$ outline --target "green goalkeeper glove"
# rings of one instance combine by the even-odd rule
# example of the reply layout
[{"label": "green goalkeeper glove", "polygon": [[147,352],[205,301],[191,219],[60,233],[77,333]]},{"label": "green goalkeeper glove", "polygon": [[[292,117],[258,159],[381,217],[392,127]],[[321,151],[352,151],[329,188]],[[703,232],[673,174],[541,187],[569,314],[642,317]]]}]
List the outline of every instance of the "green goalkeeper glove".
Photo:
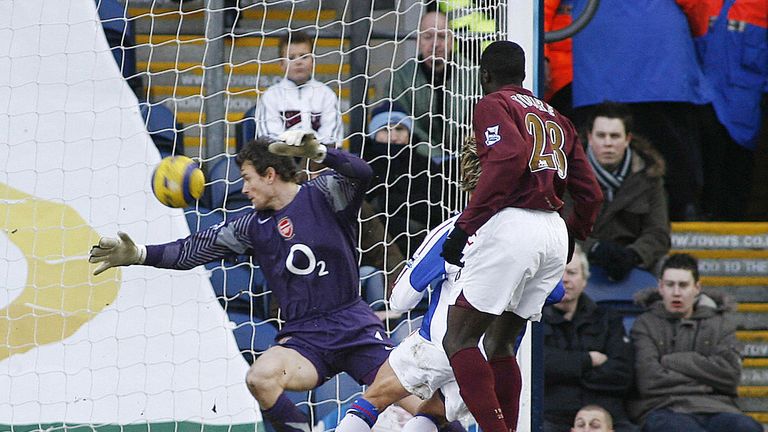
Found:
[{"label": "green goalkeeper glove", "polygon": [[300,157],[304,157],[312,160],[316,162],[322,162],[325,157],[327,149],[325,145],[318,143],[314,133],[300,130],[285,131],[278,137],[278,141],[271,143],[268,148],[271,153],[283,156]]},{"label": "green goalkeeper glove", "polygon": [[99,244],[92,247],[90,252],[89,263],[101,263],[92,274],[98,275],[108,269],[117,266],[125,266],[135,264],[142,264],[146,257],[146,247],[143,245],[136,245],[127,233],[122,232],[118,232],[119,238],[102,237],[99,241]]}]

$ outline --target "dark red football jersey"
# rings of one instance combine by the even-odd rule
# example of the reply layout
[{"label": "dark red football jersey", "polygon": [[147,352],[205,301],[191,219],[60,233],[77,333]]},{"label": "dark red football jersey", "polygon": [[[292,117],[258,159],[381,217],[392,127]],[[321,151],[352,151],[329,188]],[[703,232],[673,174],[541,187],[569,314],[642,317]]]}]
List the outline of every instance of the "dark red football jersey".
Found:
[{"label": "dark red football jersey", "polygon": [[502,208],[511,207],[551,211],[560,211],[563,206],[563,195],[567,189],[574,202],[573,212],[566,216],[566,222],[575,238],[584,239],[590,233],[603,199],[600,188],[572,123],[546,103],[533,96],[528,90],[514,85],[509,85],[480,99],[475,109],[473,125],[482,172],[478,183],[468,204],[456,224],[471,235]]}]

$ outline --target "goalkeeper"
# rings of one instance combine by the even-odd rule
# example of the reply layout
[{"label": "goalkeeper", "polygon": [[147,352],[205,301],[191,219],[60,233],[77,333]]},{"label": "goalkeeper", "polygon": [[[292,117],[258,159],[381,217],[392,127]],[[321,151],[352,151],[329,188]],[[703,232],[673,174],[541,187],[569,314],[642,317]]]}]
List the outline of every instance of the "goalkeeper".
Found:
[{"label": "goalkeeper", "polygon": [[[287,131],[271,144],[262,138],[249,142],[236,156],[243,180],[243,192],[254,206],[254,211],[239,218],[167,244],[142,246],[135,244],[127,234],[118,232],[119,238],[103,238],[91,250],[89,262],[100,264],[94,275],[113,267],[137,264],[180,270],[188,269],[232,255],[250,254],[262,265],[267,281],[279,303],[286,323],[276,337],[277,343],[255,360],[246,376],[247,387],[259,403],[265,417],[278,432],[310,431],[307,417],[284,395],[284,390],[303,391],[313,389],[341,371],[346,372],[361,384],[370,384],[389,353],[391,344],[379,319],[360,297],[358,292],[357,217],[372,171],[364,161],[348,153],[318,144],[312,132]],[[292,157],[306,157],[332,168],[316,178],[300,185],[295,182],[296,167]]]},{"label": "goalkeeper", "polygon": [[[459,294],[453,282],[460,268],[446,262],[440,254],[444,242],[459,215],[447,220],[431,231],[398,277],[389,304],[394,312],[405,312],[417,305],[431,284],[430,303],[419,330],[411,334],[395,348],[380,369],[373,384],[352,405],[336,429],[337,432],[370,432],[381,412],[393,403],[412,393],[424,400],[418,414],[403,427],[403,432],[435,432],[458,419],[466,429],[474,421],[461,396],[448,359],[442,345],[442,340],[446,330],[448,305],[452,303]],[[473,136],[464,142],[461,159],[462,190],[472,193],[480,176],[480,167]],[[547,299],[547,304],[557,303],[562,299],[564,292],[562,284],[558,285]],[[484,341],[485,345],[500,343],[487,337]],[[505,382],[497,385],[510,385]]]}]

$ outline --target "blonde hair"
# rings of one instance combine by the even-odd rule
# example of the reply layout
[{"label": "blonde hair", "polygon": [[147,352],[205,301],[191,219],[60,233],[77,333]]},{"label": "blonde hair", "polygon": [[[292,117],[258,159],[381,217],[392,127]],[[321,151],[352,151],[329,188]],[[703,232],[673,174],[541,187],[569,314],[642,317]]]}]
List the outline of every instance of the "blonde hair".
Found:
[{"label": "blonde hair", "polygon": [[462,178],[461,179],[461,189],[465,192],[471,192],[476,188],[481,172],[480,162],[477,153],[476,143],[474,135],[469,135],[464,140],[461,150],[461,156],[460,161]]},{"label": "blonde hair", "polygon": [[577,261],[581,266],[583,274],[585,280],[588,280],[590,276],[590,268],[588,259],[586,255],[583,251],[578,242],[575,246],[572,260],[579,260]]}]

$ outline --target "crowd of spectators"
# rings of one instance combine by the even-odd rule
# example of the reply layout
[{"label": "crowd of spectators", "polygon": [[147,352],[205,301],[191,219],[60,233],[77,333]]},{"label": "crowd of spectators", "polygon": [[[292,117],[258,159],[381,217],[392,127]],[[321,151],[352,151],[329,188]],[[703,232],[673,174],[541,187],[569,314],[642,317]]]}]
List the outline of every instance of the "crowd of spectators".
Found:
[{"label": "crowd of spectators", "polygon": [[741,376],[741,362],[739,344],[735,335],[735,327],[727,313],[732,309],[723,296],[702,292],[697,260],[689,254],[673,254],[663,262],[658,286],[639,293],[636,301],[645,309],[631,327],[631,337],[627,337],[621,316],[609,307],[594,303],[585,292],[589,275],[589,261],[577,245],[573,260],[567,265],[563,280],[565,294],[561,303],[546,307],[543,312],[544,336],[544,432],[577,430],[592,421],[581,417],[584,405],[596,406],[603,412],[598,422],[608,430],[653,432],[660,431],[691,431],[712,432],[726,429],[739,432],[761,432],[762,426],[740,411],[736,403],[738,386]]}]

